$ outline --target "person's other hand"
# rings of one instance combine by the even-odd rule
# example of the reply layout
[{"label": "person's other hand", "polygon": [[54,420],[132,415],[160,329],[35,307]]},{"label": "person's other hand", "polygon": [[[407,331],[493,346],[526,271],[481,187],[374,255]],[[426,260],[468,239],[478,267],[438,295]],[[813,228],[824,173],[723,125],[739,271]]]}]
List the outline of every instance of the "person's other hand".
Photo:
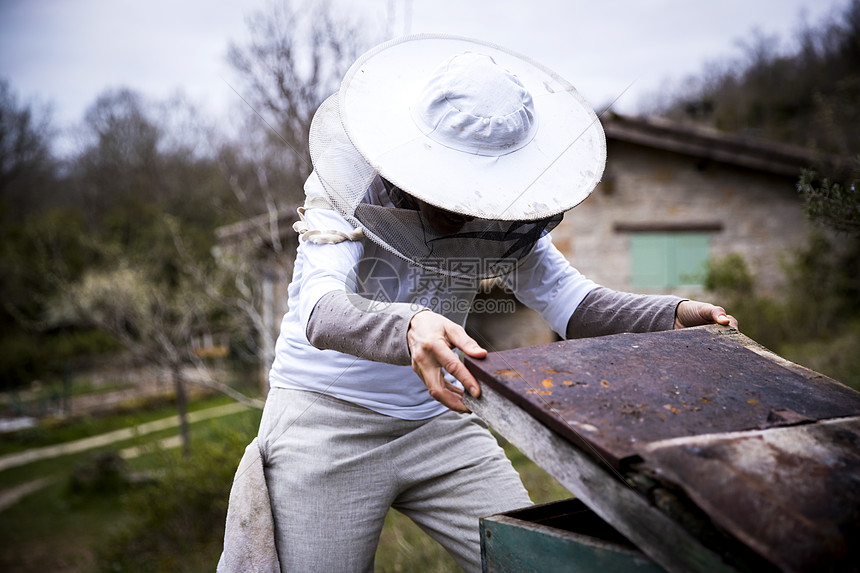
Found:
[{"label": "person's other hand", "polygon": [[431,311],[422,311],[413,316],[406,335],[412,358],[412,368],[423,381],[432,397],[453,410],[464,412],[468,411],[462,402],[463,390],[447,381],[444,376],[444,371],[450,372],[475,397],[480,396],[480,386],[452,349],[457,348],[473,358],[483,358],[488,352],[479,346],[476,341],[469,337],[461,326],[446,318]]},{"label": "person's other hand", "polygon": [[708,324],[718,324],[738,328],[738,321],[732,316],[728,314],[722,307],[707,303],[689,300],[685,300],[680,303],[676,309],[674,328],[677,329]]}]

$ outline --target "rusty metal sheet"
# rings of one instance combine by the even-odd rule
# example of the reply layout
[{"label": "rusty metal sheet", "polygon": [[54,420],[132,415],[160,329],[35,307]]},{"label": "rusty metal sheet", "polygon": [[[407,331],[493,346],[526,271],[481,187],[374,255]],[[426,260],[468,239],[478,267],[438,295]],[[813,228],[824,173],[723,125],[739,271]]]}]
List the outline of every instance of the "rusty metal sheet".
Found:
[{"label": "rusty metal sheet", "polygon": [[651,444],[642,448],[643,464],[655,469],[658,476],[678,486],[721,527],[784,571],[860,571],[860,418],[854,417],[797,426],[723,435],[682,438]]},{"label": "rusty metal sheet", "polygon": [[765,358],[720,335],[700,328],[644,334],[626,334],[568,341],[493,353],[483,360],[466,359],[467,366],[480,382],[491,386],[579,447],[618,467],[649,442],[687,436],[755,429],[783,421],[813,420],[860,415],[860,394],[829,379],[808,379]]}]

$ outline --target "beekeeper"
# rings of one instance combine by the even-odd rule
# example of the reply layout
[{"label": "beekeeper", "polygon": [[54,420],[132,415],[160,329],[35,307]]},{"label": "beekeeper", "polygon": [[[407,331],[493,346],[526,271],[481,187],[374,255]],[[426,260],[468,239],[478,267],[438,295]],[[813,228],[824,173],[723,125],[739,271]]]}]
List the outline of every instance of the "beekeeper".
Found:
[{"label": "beekeeper", "polygon": [[[283,319],[256,448],[272,512],[277,561],[284,571],[370,571],[386,512],[392,507],[406,515],[444,547],[465,571],[481,570],[478,518],[526,506],[531,502],[517,474],[482,420],[464,410],[463,390],[477,397],[481,389],[454,351],[479,359],[487,353],[462,327],[481,280],[496,276],[525,304],[538,311],[556,333],[566,338],[625,332],[655,331],[715,322],[736,325],[721,307],[669,296],[634,295],[603,288],[577,272],[554,246],[548,232],[596,187],[604,168],[607,147],[599,119],[571,84],[543,66],[498,46],[463,38],[421,35],[394,40],[365,53],[348,71],[338,92],[322,104],[312,122],[309,144],[314,170],[305,184],[306,200],[297,229],[301,234],[289,295],[289,310]],[[252,474],[239,468],[229,511],[240,511],[242,481]],[[222,570],[237,566],[229,520]]]}]

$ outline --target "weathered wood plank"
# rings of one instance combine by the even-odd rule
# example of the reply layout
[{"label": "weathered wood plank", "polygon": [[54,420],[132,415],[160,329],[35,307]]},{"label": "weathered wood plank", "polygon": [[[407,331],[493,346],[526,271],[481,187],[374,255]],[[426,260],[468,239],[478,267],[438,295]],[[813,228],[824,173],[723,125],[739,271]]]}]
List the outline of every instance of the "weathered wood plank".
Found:
[{"label": "weathered wood plank", "polygon": [[673,331],[617,335],[553,343],[489,354],[484,360],[466,359],[466,366],[480,382],[497,390],[526,412],[590,455],[595,450],[619,470],[636,458],[645,443],[683,436],[747,430],[798,421],[860,415],[860,394],[822,376],[783,366],[771,357],[743,345],[719,331],[695,328]]},{"label": "weathered wood plank", "polygon": [[776,354],[767,348],[742,333],[736,329],[724,327],[716,325],[705,325],[697,328],[722,336],[743,347],[779,365],[808,379],[814,379],[823,381],[829,384],[841,385],[840,383],[820,373],[788,360]]},{"label": "weathered wood plank", "polygon": [[477,399],[467,396],[465,400],[469,408],[585,503],[596,513],[636,545],[647,555],[669,571],[686,572],[727,572],[736,570],[723,562],[720,556],[704,546],[684,528],[649,503],[647,499],[611,471],[610,466],[595,461],[491,388],[484,386],[481,397]]},{"label": "weathered wood plank", "polygon": [[860,567],[860,531],[860,490],[857,486],[860,481],[860,416],[768,429],[701,436],[686,436],[648,444],[643,453],[643,466],[651,467],[658,478],[679,488],[719,526],[782,571],[857,571]]}]

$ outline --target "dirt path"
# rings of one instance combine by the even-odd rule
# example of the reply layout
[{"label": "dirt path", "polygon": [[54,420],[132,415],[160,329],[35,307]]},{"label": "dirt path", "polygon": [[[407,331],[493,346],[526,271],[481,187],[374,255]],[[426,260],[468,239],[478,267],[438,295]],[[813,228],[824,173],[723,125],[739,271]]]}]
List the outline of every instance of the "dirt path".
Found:
[{"label": "dirt path", "polygon": [[[135,426],[73,441],[0,456],[0,471],[40,460],[83,451],[158,431],[179,426],[179,416],[172,416]],[[189,413],[188,418],[189,423],[227,415],[244,411],[248,407],[237,403],[210,408]]]},{"label": "dirt path", "polygon": [[0,512],[17,503],[20,499],[53,483],[58,478],[55,476],[47,476],[15,486],[4,491],[0,492]]},{"label": "dirt path", "polygon": [[[180,421],[177,415],[135,426],[69,442],[29,450],[0,457],[0,471],[40,460],[76,453],[178,426]],[[21,484],[0,492],[0,511],[5,510],[25,496],[45,487],[55,480],[55,476],[46,476],[35,480]],[[239,402],[188,413],[188,422],[192,423],[241,412],[249,408]],[[119,455],[128,460],[141,454],[140,447],[133,446],[122,450]],[[167,448],[178,447],[181,443],[178,436],[171,436],[160,441],[161,447]]]}]

